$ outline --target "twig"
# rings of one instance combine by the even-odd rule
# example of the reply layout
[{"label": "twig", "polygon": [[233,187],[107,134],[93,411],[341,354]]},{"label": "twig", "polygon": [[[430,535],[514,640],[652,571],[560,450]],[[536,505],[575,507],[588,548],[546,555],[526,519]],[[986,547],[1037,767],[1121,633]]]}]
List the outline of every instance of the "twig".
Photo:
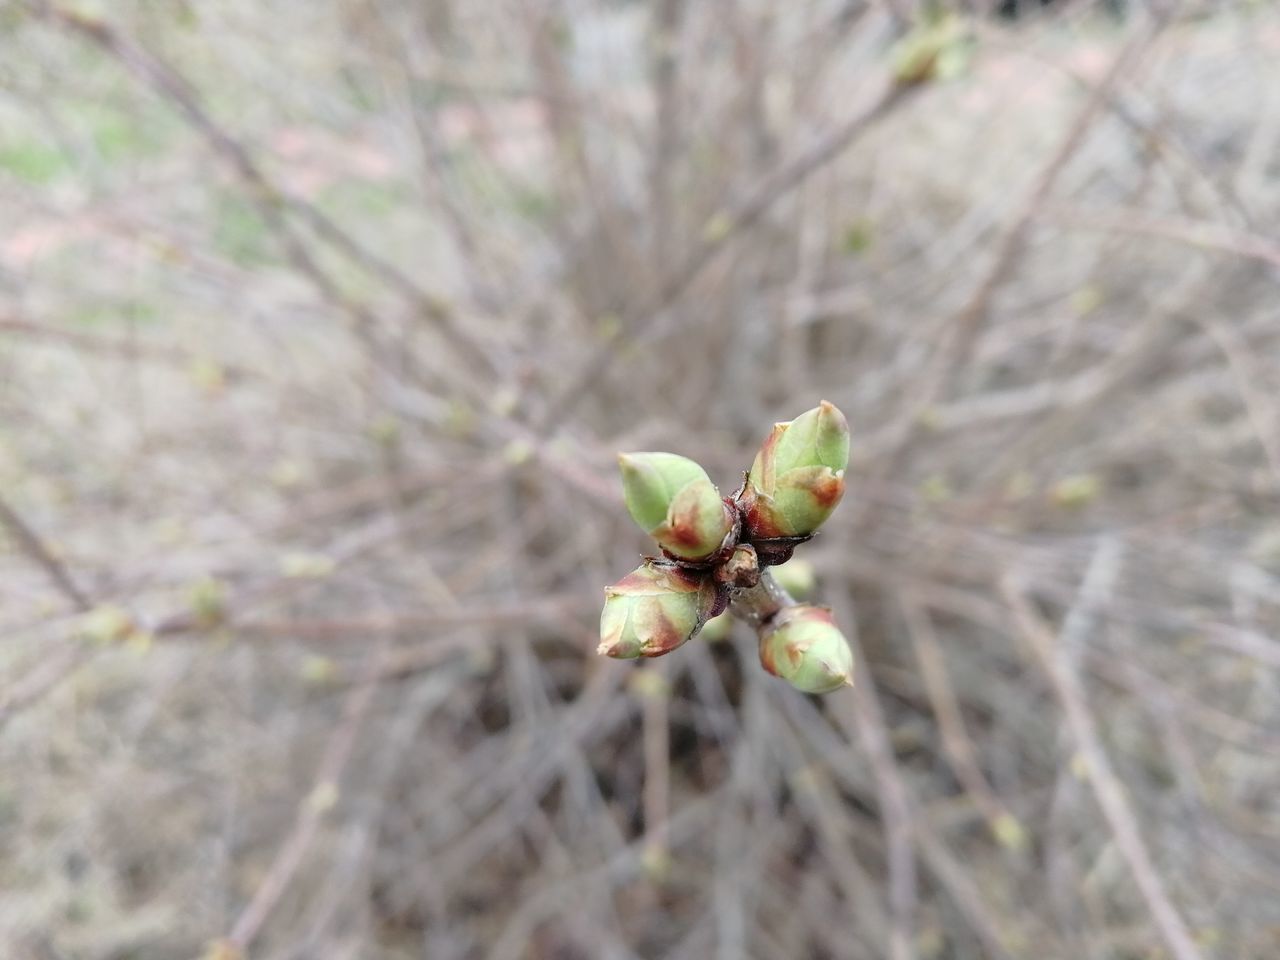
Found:
[{"label": "twig", "polygon": [[360,727],[372,701],[380,665],[388,650],[389,641],[384,639],[378,648],[368,656],[364,681],[350,692],[345,703],[342,718],[327,743],[311,790],[300,805],[293,830],[280,849],[253,897],[237,918],[227,939],[241,953],[249,947],[291,883],[316,836],[322,819],[337,800],[337,785],[350,758]]},{"label": "twig", "polygon": [[17,714],[36,703],[92,657],[95,649],[84,644],[67,644],[55,652],[48,653],[39,664],[29,671],[18,681],[7,688],[0,700],[0,729],[4,728]]},{"label": "twig", "polygon": [[[1012,960],[1015,954],[1011,942],[1017,934],[1005,930],[984,902],[980,890],[971,873],[962,868],[932,827],[927,815],[914,801],[913,795],[904,789],[903,797],[908,809],[910,830],[923,862],[946,891],[981,943],[987,955],[998,960]],[[849,743],[854,734],[847,729],[850,721],[837,711],[832,719],[845,728],[844,742],[834,746],[816,743],[825,727],[815,710],[808,715],[797,722],[797,730],[815,742],[815,752],[827,762],[837,757],[848,757],[844,762],[831,762],[829,768],[854,794],[869,795],[870,791],[861,780],[861,764]],[[839,875],[849,888],[851,897],[856,900],[857,884],[846,881],[843,870]],[[881,924],[880,918],[873,914],[873,922],[878,931]]]},{"label": "twig", "polygon": [[20,547],[30,559],[43,569],[57,588],[79,612],[88,612],[94,605],[91,599],[75,582],[66,568],[39,536],[4,498],[0,495],[0,522],[8,527]]},{"label": "twig", "polygon": [[[910,960],[915,954],[913,919],[917,903],[917,874],[912,842],[913,813],[908,791],[897,768],[886,722],[874,680],[864,672],[851,692],[830,695],[853,708],[852,712],[837,709],[836,716],[847,732],[855,732],[871,762],[880,804],[880,813],[888,853],[889,899],[891,921],[890,954],[892,960]],[[851,600],[846,593],[839,607],[840,619],[860,664],[866,664],[866,658],[859,639]]]},{"label": "twig", "polygon": [[[0,315],[0,333],[64,344],[75,349],[94,353],[109,354],[191,370],[201,358],[195,354],[162,345],[139,343]],[[252,375],[246,368],[219,363],[219,369],[234,380]]]},{"label": "twig", "polygon": [[1000,582],[1000,590],[1012,613],[1019,632],[1043,668],[1065,713],[1068,731],[1083,762],[1088,782],[1094,793],[1105,820],[1163,939],[1176,960],[1201,960],[1201,955],[1190,934],[1188,927],[1171,900],[1153,863],[1121,784],[1113,770],[1098,733],[1097,725],[1078,675],[1067,667],[1065,654],[1054,635],[1009,575]]},{"label": "twig", "polygon": [[204,107],[196,90],[177,70],[100,18],[64,8],[47,0],[32,0],[31,7],[40,15],[96,44],[170,103],[231,166],[249,189],[249,196],[297,268],[309,278],[324,298],[339,306],[356,321],[356,332],[367,341],[378,322],[366,308],[351,299],[321,266],[289,222],[284,211],[291,209],[303,216],[315,231],[366,271],[386,281],[409,295],[417,307],[433,318],[450,343],[481,370],[492,370],[484,351],[433,298],[392,265],[364,249],[340,227],[312,205],[278,187],[239,141],[218,124]]},{"label": "twig", "polygon": [[1061,227],[1156,238],[1257,261],[1280,269],[1280,244],[1261,234],[1220,224],[1192,219],[1151,215],[1146,211],[1110,208],[1104,211],[1072,206],[1051,206],[1039,212],[1036,218]]},{"label": "twig", "polygon": [[1016,822],[990,785],[980,767],[972,741],[966,729],[960,705],[947,672],[944,656],[927,611],[915,601],[902,596],[900,604],[923,681],[940,729],[944,751],[954,772],[985,817],[994,836],[1003,841],[1008,841],[1010,824],[1016,826]]},{"label": "twig", "polygon": [[678,155],[682,119],[679,107],[679,45],[681,28],[686,10],[686,0],[660,0],[656,5],[652,35],[651,81],[656,105],[652,153],[649,159],[649,187],[653,216],[652,256],[657,276],[664,279],[671,261],[673,230],[672,177],[674,162]]},{"label": "twig", "polygon": [[645,664],[643,678],[655,688],[644,691],[642,717],[644,763],[643,802],[645,838],[645,855],[651,869],[661,871],[668,859],[667,825],[670,806],[670,730],[668,682],[661,662]]},{"label": "twig", "polygon": [[944,887],[980,941],[988,955],[999,960],[1012,960],[1016,955],[1010,937],[1002,930],[999,920],[991,915],[984,902],[970,870],[959,862],[923,817],[918,816],[913,823],[913,832],[923,860],[939,883]]},{"label": "twig", "polygon": [[[875,97],[860,111],[820,137],[805,150],[768,174],[755,184],[741,203],[718,219],[714,229],[705,233],[696,249],[684,260],[684,266],[666,279],[650,302],[639,311],[639,318],[624,331],[624,339],[635,340],[656,324],[664,312],[682,297],[719,253],[744,231],[755,224],[775,203],[796,189],[817,171],[841,155],[881,119],[912,96],[918,88],[884,81]],[[589,391],[609,369],[613,359],[622,353],[619,338],[596,347],[583,367],[550,402],[537,422],[541,432],[560,421]]]},{"label": "twig", "polygon": [[923,415],[943,396],[966,361],[997,292],[1014,273],[1024,254],[1027,236],[1037,216],[1072,157],[1080,149],[1097,116],[1107,102],[1110,92],[1133,62],[1156,40],[1167,20],[1158,16],[1118,51],[1103,79],[1097,84],[1058,145],[1018,203],[998,239],[992,260],[962,307],[944,320],[937,331],[939,343],[920,377],[920,384],[913,392],[911,403],[895,425],[896,439],[890,454],[879,461],[873,480],[878,486],[887,477],[899,475],[923,423]]},{"label": "twig", "polygon": [[[416,613],[405,612],[323,619],[251,620],[233,621],[232,627],[237,635],[263,637],[284,637],[315,641],[323,641],[382,634],[402,635],[440,627],[494,625],[528,623],[562,623],[572,610],[569,600],[551,597],[543,601],[475,609],[440,610]],[[166,635],[179,634],[206,628],[189,616],[162,623],[157,632]],[[445,646],[438,642],[433,648]]]},{"label": "twig", "polygon": [[777,581],[767,567],[760,571],[760,579],[756,586],[749,589],[735,591],[731,600],[731,609],[734,617],[757,631],[784,607],[794,606],[796,602]]},{"label": "twig", "polygon": [[[66,645],[55,653],[50,653],[19,681],[8,688],[0,700],[0,730],[16,715],[38,701],[93,656],[93,648],[83,644]],[[43,540],[4,498],[0,495],[0,522],[11,531],[19,546],[33,562],[44,570],[57,589],[77,612],[86,613],[95,607],[89,594],[79,587],[65,566]]]}]

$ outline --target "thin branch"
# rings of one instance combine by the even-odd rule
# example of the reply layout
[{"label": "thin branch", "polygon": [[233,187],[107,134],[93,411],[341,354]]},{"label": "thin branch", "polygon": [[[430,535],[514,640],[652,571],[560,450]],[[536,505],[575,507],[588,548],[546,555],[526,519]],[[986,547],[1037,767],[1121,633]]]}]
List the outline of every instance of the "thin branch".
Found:
[{"label": "thin branch", "polygon": [[941,733],[943,748],[952,769],[985,818],[994,836],[1006,842],[1018,834],[1011,834],[1009,828],[1016,825],[1016,821],[992,788],[982,771],[973,742],[966,729],[960,704],[950,680],[943,653],[928,612],[915,601],[902,597],[900,604],[923,681]]},{"label": "thin branch", "polygon": [[1168,19],[1156,16],[1116,53],[1107,72],[1096,86],[1055,149],[1019,201],[996,242],[995,254],[961,308],[942,322],[937,332],[938,343],[904,412],[895,423],[896,439],[891,453],[878,463],[874,482],[901,474],[913,442],[922,427],[925,414],[944,396],[965,362],[991,309],[996,294],[1015,273],[1025,251],[1030,230],[1068,164],[1083,144],[1118,81],[1157,39]]},{"label": "thin branch", "polygon": [[1216,223],[1186,218],[1154,216],[1146,211],[1110,208],[1105,211],[1066,205],[1048,207],[1037,214],[1038,220],[1065,228],[1149,237],[1192,246],[1203,250],[1240,257],[1280,268],[1280,244],[1261,234]]},{"label": "thin branch", "polygon": [[[282,637],[312,641],[325,641],[364,637],[376,634],[404,635],[442,627],[500,626],[506,624],[541,623],[563,623],[572,612],[571,599],[550,597],[541,601],[473,609],[455,609],[420,612],[395,612],[384,614],[350,616],[342,618],[299,618],[280,620],[233,620],[227,625],[236,635],[251,637]],[[174,635],[207,629],[191,616],[181,615],[159,625],[156,632],[162,635]]]},{"label": "thin branch", "polygon": [[[871,762],[880,806],[880,813],[888,854],[889,903],[891,920],[890,953],[892,960],[911,960],[915,955],[914,919],[918,896],[916,863],[912,843],[914,815],[909,792],[898,769],[886,720],[874,680],[865,672],[850,691],[829,695],[838,699],[837,718],[849,734],[856,734]],[[867,663],[859,638],[851,599],[846,593],[838,608],[842,624],[860,664]]]},{"label": "thin branch", "polygon": [[1123,787],[1113,770],[1097,729],[1097,724],[1078,674],[1069,668],[1066,654],[1052,632],[1011,577],[1005,577],[1000,584],[1001,592],[1012,613],[1020,634],[1044,670],[1065,713],[1068,732],[1083,763],[1087,779],[1122,857],[1129,868],[1160,934],[1176,960],[1202,960],[1202,956],[1194,941],[1184,920],[1173,903],[1152,860]]},{"label": "thin branch", "polygon": [[[9,316],[0,316],[0,334],[10,335],[61,344],[79,351],[98,354],[113,355],[190,370],[203,358],[190,352],[162,345],[140,343],[31,321]],[[253,376],[252,372],[241,366],[229,365],[218,361],[218,368],[233,380]]]},{"label": "thin branch", "polygon": [[670,806],[670,740],[669,691],[663,663],[644,664],[642,677],[650,688],[643,691],[642,729],[644,761],[643,801],[645,841],[645,854],[651,867],[659,869],[666,864],[669,854],[668,849],[667,828]]},{"label": "thin branch", "polygon": [[244,146],[217,123],[203,105],[197,91],[175,68],[103,20],[44,0],[32,0],[34,12],[94,43],[176,108],[181,116],[226,160],[248,188],[251,199],[295,266],[307,276],[325,299],[339,306],[356,321],[358,334],[367,339],[377,325],[377,320],[366,308],[350,299],[318,262],[288,220],[286,210],[297,212],[320,235],[362,268],[410,296],[415,305],[433,319],[455,348],[480,370],[493,372],[485,352],[445,309],[398,268],[365,249],[319,209],[277,186]]},{"label": "thin branch", "polygon": [[37,703],[93,656],[96,649],[82,643],[68,643],[56,651],[44,655],[40,662],[20,679],[5,689],[0,699],[0,731],[18,714]]},{"label": "thin branch", "polygon": [[720,252],[745,231],[757,223],[777,202],[797,189],[815,173],[844,153],[880,120],[911,98],[919,88],[883,81],[877,94],[860,111],[820,137],[806,149],[766,175],[749,190],[743,201],[722,216],[715,218],[695,249],[685,258],[683,267],[666,279],[652,299],[640,310],[638,319],[627,326],[622,336],[597,346],[579,371],[551,401],[538,421],[539,430],[545,431],[564,417],[610,369],[613,359],[620,355],[622,342],[636,340],[657,325],[663,315],[699,278]]},{"label": "thin branch", "polygon": [[[93,647],[73,643],[45,656],[39,664],[6,690],[0,700],[0,730],[16,715],[38,701],[93,656]],[[56,588],[78,613],[88,613],[95,605],[90,595],[80,587],[65,566],[39,535],[4,498],[0,495],[0,524],[8,528],[21,549],[33,563],[42,568]]]},{"label": "thin branch", "polygon": [[327,743],[311,789],[300,805],[293,829],[280,849],[253,897],[237,918],[227,939],[237,951],[244,952],[255,939],[293,880],[316,836],[323,818],[337,800],[339,782],[350,759],[359,730],[372,702],[380,666],[388,650],[389,641],[385,639],[368,658],[363,682],[352,690],[346,699],[342,717]]},{"label": "thin branch", "polygon": [[0,522],[11,531],[19,546],[35,564],[42,568],[59,591],[79,612],[87,612],[93,608],[94,604],[89,595],[78,586],[65,566],[39,536],[4,498],[0,495]]}]

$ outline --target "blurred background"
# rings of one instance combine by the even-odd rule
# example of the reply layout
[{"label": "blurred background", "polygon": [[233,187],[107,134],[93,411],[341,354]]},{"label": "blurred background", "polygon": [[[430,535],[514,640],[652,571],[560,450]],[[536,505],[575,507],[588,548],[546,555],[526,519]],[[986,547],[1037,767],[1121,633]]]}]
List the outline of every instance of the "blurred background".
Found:
[{"label": "blurred background", "polygon": [[[919,5],[907,0],[322,0],[265,4],[240,0],[0,0],[0,953],[7,960],[626,958],[1078,958],[1120,960],[1277,957],[1280,951],[1280,18],[1271,1]],[[855,435],[846,501],[803,556],[857,646],[856,689],[807,698],[759,669],[753,634],[740,628],[640,666],[594,655],[602,590],[653,548],[622,509],[615,453],[656,448],[696,457],[729,493],[769,428],[827,398],[845,410]]]}]

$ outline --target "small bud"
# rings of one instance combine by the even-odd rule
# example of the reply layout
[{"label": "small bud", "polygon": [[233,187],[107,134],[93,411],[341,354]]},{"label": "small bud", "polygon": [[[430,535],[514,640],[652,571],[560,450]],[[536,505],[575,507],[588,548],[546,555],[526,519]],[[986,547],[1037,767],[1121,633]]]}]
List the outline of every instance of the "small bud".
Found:
[{"label": "small bud", "polygon": [[81,633],[86,638],[103,645],[125,641],[137,629],[137,625],[131,615],[122,608],[112,605],[103,605],[95,608],[84,615],[81,622]]},{"label": "small bud", "polygon": [[807,537],[816,531],[838,504],[844,493],[844,475],[849,453],[849,427],[841,410],[824,400],[820,405],[789,422],[776,424],[754,460],[742,498],[747,510],[747,527],[752,538]]},{"label": "small bud", "polygon": [[230,941],[225,939],[220,939],[208,943],[202,956],[202,960],[244,960],[244,952]]},{"label": "small bud", "polygon": [[707,576],[659,561],[648,561],[617,583],[605,589],[605,600],[600,623],[601,640],[597,653],[616,658],[628,659],[663,655],[679,647],[693,636],[721,605],[718,586]]},{"label": "small bud", "polygon": [[227,609],[227,602],[225,586],[220,580],[210,576],[205,576],[188,586],[188,602],[195,621],[200,627],[208,628],[218,626],[226,619]]},{"label": "small bud", "polygon": [[834,622],[831,612],[826,608],[802,604],[782,609],[765,628],[761,635],[759,650],[762,665],[769,672],[786,680],[799,690],[808,693],[827,693],[846,685],[852,685],[853,659],[847,640]]},{"label": "small bud", "polygon": [[734,527],[734,515],[702,467],[690,459],[667,453],[633,453],[618,456],[627,507],[634,520],[672,556],[689,561],[704,560],[721,550]]},{"label": "small bud", "polygon": [[1067,508],[1081,508],[1096,500],[1102,490],[1102,481],[1097,475],[1088,473],[1067,476],[1057,482],[1050,491],[1051,498],[1056,505]]},{"label": "small bud", "polygon": [[960,21],[956,17],[944,15],[917,25],[893,47],[891,53],[894,78],[900,85],[909,86],[954,78],[964,73],[970,62],[969,45]]}]

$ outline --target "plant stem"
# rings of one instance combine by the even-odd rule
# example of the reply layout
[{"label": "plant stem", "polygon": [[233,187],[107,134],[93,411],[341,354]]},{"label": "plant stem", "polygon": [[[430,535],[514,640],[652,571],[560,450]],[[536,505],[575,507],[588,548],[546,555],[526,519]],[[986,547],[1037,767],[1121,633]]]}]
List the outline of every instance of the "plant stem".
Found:
[{"label": "plant stem", "polygon": [[788,606],[792,606],[797,603],[774,578],[767,568],[760,571],[760,579],[755,587],[735,590],[730,602],[730,609],[734,616],[758,630],[782,609]]}]

